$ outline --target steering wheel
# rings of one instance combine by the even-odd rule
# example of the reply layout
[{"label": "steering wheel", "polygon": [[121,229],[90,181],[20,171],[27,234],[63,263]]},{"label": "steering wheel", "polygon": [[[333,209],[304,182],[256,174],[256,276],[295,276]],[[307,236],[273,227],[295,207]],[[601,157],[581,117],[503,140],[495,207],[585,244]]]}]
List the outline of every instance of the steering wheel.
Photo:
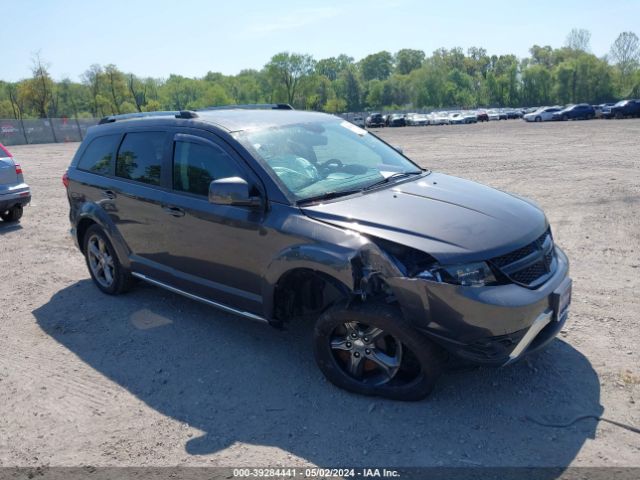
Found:
[{"label": "steering wheel", "polygon": [[340,159],[332,158],[321,164],[319,164],[319,168],[323,173],[328,174],[332,171],[341,169],[344,165]]}]

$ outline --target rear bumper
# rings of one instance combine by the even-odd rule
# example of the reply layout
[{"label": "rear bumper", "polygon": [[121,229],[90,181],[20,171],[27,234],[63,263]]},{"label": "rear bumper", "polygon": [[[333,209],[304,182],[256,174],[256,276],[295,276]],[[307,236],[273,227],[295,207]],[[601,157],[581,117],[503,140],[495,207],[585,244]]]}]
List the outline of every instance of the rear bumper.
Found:
[{"label": "rear bumper", "polygon": [[568,283],[569,266],[567,258],[559,248],[555,247],[558,264],[556,270],[549,280],[536,289],[530,289],[513,284],[479,288],[465,287],[412,278],[396,278],[389,281],[404,314],[413,323],[415,327],[455,356],[474,363],[495,366],[511,363],[534,351],[539,350],[552,340],[562,328],[567,319],[568,309],[559,315],[555,313],[557,291]]},{"label": "rear bumper", "polygon": [[11,187],[7,190],[3,190],[0,194],[0,211],[5,211],[10,209],[17,205],[24,206],[31,202],[31,194],[29,186],[25,184],[20,184]]}]

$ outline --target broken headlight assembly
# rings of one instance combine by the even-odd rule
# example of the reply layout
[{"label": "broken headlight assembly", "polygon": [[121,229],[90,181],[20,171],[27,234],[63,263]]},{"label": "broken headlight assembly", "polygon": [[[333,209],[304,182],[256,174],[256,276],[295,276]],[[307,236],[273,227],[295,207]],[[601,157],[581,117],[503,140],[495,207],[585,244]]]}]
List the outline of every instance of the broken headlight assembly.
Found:
[{"label": "broken headlight assembly", "polygon": [[392,242],[373,237],[374,242],[385,251],[395,263],[404,276],[424,279],[437,282],[472,287],[489,286],[503,284],[504,280],[498,272],[497,277],[488,263],[483,261],[463,264],[445,265],[440,265],[435,258],[425,252]]},{"label": "broken headlight assembly", "polygon": [[441,265],[435,264],[429,268],[420,272],[415,277],[440,282],[464,286],[470,286],[474,287],[483,286],[496,285],[499,283],[489,265],[485,262],[476,262],[472,263],[455,265]]}]

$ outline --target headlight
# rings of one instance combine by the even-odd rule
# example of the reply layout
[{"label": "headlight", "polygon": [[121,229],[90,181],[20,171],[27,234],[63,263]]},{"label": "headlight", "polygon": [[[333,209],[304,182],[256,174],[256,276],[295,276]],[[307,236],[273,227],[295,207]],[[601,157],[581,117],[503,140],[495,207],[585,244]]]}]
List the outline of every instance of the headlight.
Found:
[{"label": "headlight", "polygon": [[497,284],[496,279],[492,271],[486,262],[478,262],[466,264],[444,266],[436,265],[427,270],[420,272],[417,277],[435,281],[465,286],[483,286]]}]

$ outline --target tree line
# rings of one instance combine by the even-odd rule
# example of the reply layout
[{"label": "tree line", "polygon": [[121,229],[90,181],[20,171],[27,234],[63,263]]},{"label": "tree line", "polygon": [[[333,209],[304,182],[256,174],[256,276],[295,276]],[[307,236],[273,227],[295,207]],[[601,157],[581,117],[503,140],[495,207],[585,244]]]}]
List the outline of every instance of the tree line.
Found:
[{"label": "tree line", "polygon": [[309,55],[287,52],[277,53],[261,70],[247,69],[236,75],[226,75],[211,71],[201,78],[189,78],[175,73],[164,79],[144,77],[122,71],[115,65],[91,65],[77,82],[67,78],[57,81],[51,78],[48,63],[37,54],[32,58],[32,77],[16,82],[0,81],[0,118],[102,117],[106,115],[161,110],[198,109],[216,105],[258,103],[288,103],[299,109],[309,109],[335,113],[349,111],[492,106],[531,106],[588,102],[594,104],[640,96],[640,41],[634,32],[622,32],[611,47],[609,54],[600,58],[589,51],[590,32],[574,28],[568,35],[564,46],[556,48],[535,45],[530,48],[528,57],[519,59],[514,55],[490,55],[480,47],[439,49],[428,56],[421,50],[403,49],[393,54],[386,51],[371,54],[359,61],[345,54],[318,60]]}]

